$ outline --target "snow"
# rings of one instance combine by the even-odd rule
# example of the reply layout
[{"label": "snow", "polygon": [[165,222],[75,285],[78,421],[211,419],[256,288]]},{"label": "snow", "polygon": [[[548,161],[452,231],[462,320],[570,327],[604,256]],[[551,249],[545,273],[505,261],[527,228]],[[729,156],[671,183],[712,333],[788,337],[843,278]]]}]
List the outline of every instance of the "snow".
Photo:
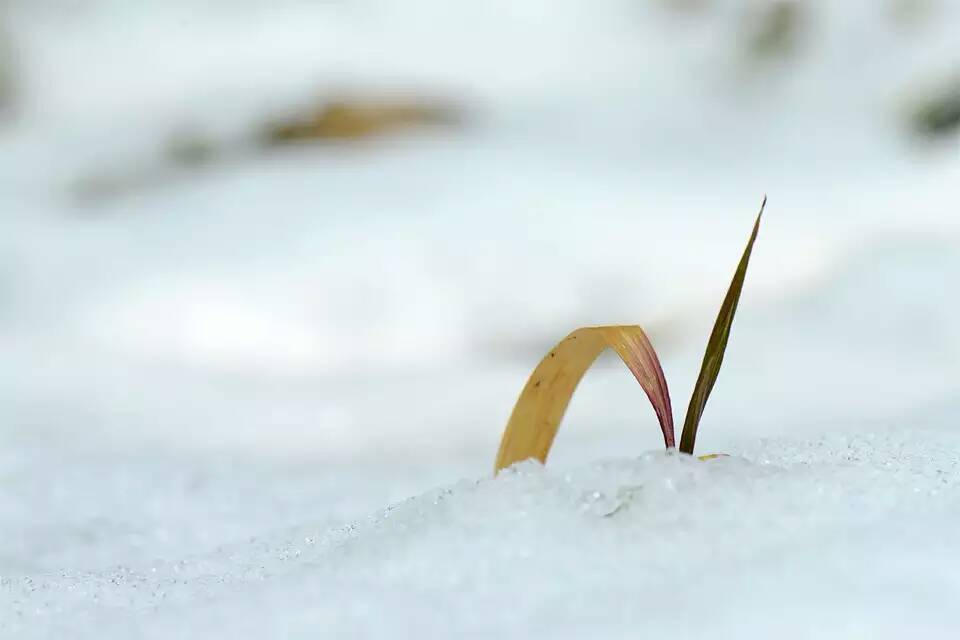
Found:
[{"label": "snow", "polygon": [[[906,28],[872,2],[816,3],[804,44],[793,59],[750,66],[737,46],[745,3],[728,0],[675,16],[655,2],[328,2],[151,2],[24,0],[5,3],[0,19],[16,50],[18,102],[0,135],[0,638],[527,637],[955,637],[960,389],[960,310],[953,290],[960,274],[960,153],[955,136],[928,147],[908,138],[900,125],[918,90],[956,66],[959,2],[932,3],[932,17]],[[641,322],[661,353],[677,410],[684,408],[714,315],[764,191],[771,197],[721,376],[705,412],[697,451],[731,454],[705,463],[661,452],[655,418],[632,377],[612,360],[598,362],[578,390],[546,468],[529,463],[492,479],[497,439],[526,376],[550,343],[579,325]],[[325,95],[367,93],[434,96],[464,106],[463,128],[405,134],[352,147],[255,152],[248,137],[264,121]],[[165,151],[175,137],[197,134],[236,152],[190,172],[170,166]],[[77,198],[76,185],[103,177],[133,178],[131,187],[99,200]]]},{"label": "snow", "polygon": [[[169,475],[162,487],[125,481],[137,499],[88,522],[89,531],[34,531],[33,536],[78,537],[67,544],[97,558],[105,546],[125,562],[95,569],[79,567],[4,579],[2,613],[12,637],[61,637],[83,627],[99,638],[146,637],[344,637],[448,636],[579,637],[602,631],[605,637],[634,637],[638,631],[654,636],[703,637],[761,637],[773,629],[785,637],[893,638],[914,632],[947,639],[957,632],[952,609],[960,583],[955,530],[960,499],[960,436],[953,427],[920,431],[894,430],[800,441],[769,439],[745,443],[737,456],[706,461],[656,452],[560,470],[524,462],[494,479],[467,480],[405,500],[346,525],[333,526],[309,504],[337,505],[320,490],[324,473],[315,470],[290,483],[289,473],[275,470],[250,483],[251,473],[187,470]],[[150,559],[147,554],[175,543],[202,551],[169,560]],[[191,530],[191,520],[216,524],[218,531]],[[259,520],[257,538],[233,537]],[[122,526],[139,511],[143,529]],[[226,541],[212,548],[204,533]],[[72,462],[67,475],[82,471]]]}]

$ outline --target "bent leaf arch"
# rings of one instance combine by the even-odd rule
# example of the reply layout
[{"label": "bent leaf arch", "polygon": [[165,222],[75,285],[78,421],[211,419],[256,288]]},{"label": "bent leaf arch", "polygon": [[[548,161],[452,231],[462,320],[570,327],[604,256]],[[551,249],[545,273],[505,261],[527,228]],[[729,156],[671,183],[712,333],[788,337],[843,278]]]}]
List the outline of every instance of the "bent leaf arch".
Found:
[{"label": "bent leaf arch", "polygon": [[[646,393],[658,417],[667,449],[675,447],[674,429],[670,396],[662,369],[654,349],[641,327],[634,325],[619,325],[581,328],[568,335],[545,356],[528,380],[515,406],[501,441],[495,464],[495,472],[525,459],[534,458],[544,463],[573,393],[586,371],[605,348],[612,348],[632,372]],[[744,282],[751,255],[767,200],[764,196],[750,236],[725,297],[708,342],[698,378],[695,384],[686,416],[679,449],[681,453],[692,454],[702,413],[719,374]],[[705,461],[724,454],[710,454],[699,458]]]},{"label": "bent leaf arch", "polygon": [[659,361],[649,340],[641,327],[634,325],[611,326],[589,327],[577,329],[562,340],[544,357],[529,378],[514,408],[502,438],[495,464],[496,472],[517,462],[530,458],[545,462],[563,417],[573,394],[586,371],[606,348],[612,348],[637,379],[652,404],[660,424],[666,448],[675,447],[675,439],[671,403],[667,384]]}]

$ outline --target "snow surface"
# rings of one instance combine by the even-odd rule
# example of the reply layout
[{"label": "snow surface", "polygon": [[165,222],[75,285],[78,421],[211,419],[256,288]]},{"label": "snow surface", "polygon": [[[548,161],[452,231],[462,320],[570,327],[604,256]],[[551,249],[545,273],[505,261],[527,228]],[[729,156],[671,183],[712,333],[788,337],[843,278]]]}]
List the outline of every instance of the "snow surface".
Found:
[{"label": "snow surface", "polygon": [[[774,630],[781,637],[852,638],[955,637],[957,627],[953,608],[960,588],[957,515],[960,507],[960,437],[951,424],[947,429],[899,430],[801,441],[765,440],[745,445],[737,456],[701,462],[685,456],[650,453],[637,458],[608,460],[560,471],[525,462],[494,479],[465,481],[409,499],[337,528],[309,506],[337,504],[321,491],[323,472],[300,475],[291,496],[288,474],[274,471],[252,486],[246,473],[166,468],[165,482],[136,486],[141,460],[130,459],[127,501],[102,496],[112,509],[87,521],[93,536],[61,528],[31,531],[31,536],[54,536],[87,561],[109,551],[110,562],[97,568],[79,566],[3,579],[0,606],[7,637],[75,637],[78,628],[95,638],[170,637],[513,637],[765,637]],[[204,533],[227,541],[239,530],[236,519],[256,528],[258,536],[211,546]],[[172,543],[171,538],[188,548],[207,550],[166,559],[149,559]],[[64,478],[42,485],[38,506]],[[8,481],[28,470],[4,469]],[[80,465],[70,463],[66,476],[82,473]]]},{"label": "snow surface", "polygon": [[[960,414],[960,215],[960,149],[955,138],[922,147],[899,129],[916,90],[957,66],[960,2],[937,2],[931,17],[905,29],[874,1],[818,2],[804,48],[791,60],[751,67],[736,46],[745,3],[717,0],[698,13],[672,15],[658,2],[485,2],[120,1],[13,0],[0,15],[17,51],[19,101],[0,138],[0,638],[525,637],[957,637]],[[629,373],[605,360],[583,380],[545,470],[529,464],[493,480],[489,472],[502,426],[527,375],[549,343],[582,324],[642,322],[660,350],[679,412],[692,384],[714,314],[763,192],[771,196],[723,372],[705,413],[697,450],[732,454],[706,463],[658,453],[656,419]],[[189,173],[170,168],[164,153],[172,137],[192,132],[241,149],[253,126],[317,97],[345,91],[410,92],[463,103],[465,127],[432,135],[415,133],[359,146],[240,155]],[[74,187],[88,179],[142,175],[151,179],[101,201],[79,201]]]}]

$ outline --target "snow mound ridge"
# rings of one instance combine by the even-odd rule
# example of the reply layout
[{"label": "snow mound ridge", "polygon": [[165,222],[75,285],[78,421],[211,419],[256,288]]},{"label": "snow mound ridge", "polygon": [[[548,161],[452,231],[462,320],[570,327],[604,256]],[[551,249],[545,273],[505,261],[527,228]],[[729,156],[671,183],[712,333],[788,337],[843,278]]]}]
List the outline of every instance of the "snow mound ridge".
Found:
[{"label": "snow mound ridge", "polygon": [[960,553],[955,539],[960,510],[960,448],[957,436],[947,431],[829,438],[810,442],[768,441],[730,457],[701,462],[686,456],[655,451],[636,458],[606,460],[567,470],[523,462],[493,478],[465,481],[395,504],[359,522],[326,532],[305,527],[281,531],[197,557],[187,557],[145,569],[113,568],[100,572],[4,578],[0,592],[0,625],[5,637],[81,637],[296,638],[335,637],[585,637],[599,631],[603,637],[770,637],[900,637],[920,629],[932,637],[953,637],[957,625],[951,613],[960,591]]}]

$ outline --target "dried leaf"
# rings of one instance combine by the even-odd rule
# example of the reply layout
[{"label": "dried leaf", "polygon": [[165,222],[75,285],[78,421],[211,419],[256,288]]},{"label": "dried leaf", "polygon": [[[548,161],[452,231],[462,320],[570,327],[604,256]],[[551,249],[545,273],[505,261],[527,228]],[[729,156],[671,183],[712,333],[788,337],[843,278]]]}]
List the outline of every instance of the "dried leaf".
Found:
[{"label": "dried leaf", "polygon": [[329,103],[316,110],[301,117],[292,118],[269,125],[264,132],[263,142],[269,146],[308,142],[357,140],[386,135],[414,127],[429,125],[455,125],[459,119],[459,112],[454,106],[430,100],[412,98],[407,100],[340,100]]},{"label": "dried leaf", "polygon": [[709,454],[701,455],[697,457],[700,461],[707,461],[723,457],[729,457],[729,454],[719,453]]},{"label": "dried leaf", "polygon": [[704,408],[718,375],[722,363],[732,324],[742,289],[753,246],[757,236],[761,219],[766,202],[765,196],[750,237],[722,305],[708,342],[701,368],[688,408],[681,437],[680,451],[689,454],[693,453],[698,427]]},{"label": "dried leaf", "polygon": [[612,348],[632,372],[646,393],[658,417],[665,443],[668,448],[675,446],[672,411],[668,389],[661,366],[654,350],[643,330],[638,326],[604,326],[581,328],[571,333],[554,347],[541,361],[528,380],[515,406],[502,438],[495,465],[495,472],[528,458],[545,461],[571,397],[584,374],[604,349]]}]

